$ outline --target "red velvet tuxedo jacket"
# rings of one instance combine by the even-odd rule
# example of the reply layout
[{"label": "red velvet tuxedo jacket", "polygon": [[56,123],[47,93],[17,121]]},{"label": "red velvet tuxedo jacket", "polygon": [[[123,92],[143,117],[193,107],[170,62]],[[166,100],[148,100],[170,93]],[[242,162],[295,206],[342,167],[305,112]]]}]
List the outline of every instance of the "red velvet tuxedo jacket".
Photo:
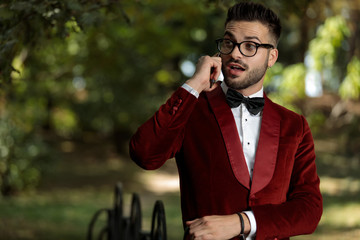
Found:
[{"label": "red velvet tuxedo jacket", "polygon": [[175,156],[179,172],[183,221],[209,215],[224,215],[251,209],[254,214],[257,224],[257,232],[256,239],[287,239],[291,236],[312,233],[318,224],[322,213],[322,198],[319,188],[319,179],[316,171],[313,139],[308,125],[305,118],[274,103],[265,96],[265,101],[252,181],[249,175],[233,115],[230,108],[227,104],[221,87],[217,87],[213,91],[201,93],[198,99],[182,88],[178,89],[153,117],[141,126],[130,141],[130,154],[133,160],[141,167],[147,169],[157,169],[168,159]]}]

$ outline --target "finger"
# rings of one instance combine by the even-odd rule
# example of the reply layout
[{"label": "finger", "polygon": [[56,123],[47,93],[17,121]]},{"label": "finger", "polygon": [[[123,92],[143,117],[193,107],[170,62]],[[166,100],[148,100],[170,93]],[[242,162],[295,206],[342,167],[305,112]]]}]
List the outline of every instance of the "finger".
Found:
[{"label": "finger", "polygon": [[209,237],[214,235],[212,234],[210,229],[202,227],[203,228],[198,229],[192,233],[191,232],[192,236],[195,236],[195,239],[214,239]]},{"label": "finger", "polygon": [[212,56],[211,57],[213,60],[214,61],[218,64],[222,65],[221,64],[221,60],[220,53],[217,53]]},{"label": "finger", "polygon": [[196,220],[188,221],[185,223],[187,224],[189,228],[189,232],[192,233],[193,233],[201,227],[202,223],[201,219],[194,219]]},{"label": "finger", "polygon": [[211,57],[220,57],[221,56],[220,52],[218,52],[216,53]]},{"label": "finger", "polygon": [[204,222],[200,219],[197,219],[194,221],[189,225],[190,229],[191,230],[198,229],[203,223]]},{"label": "finger", "polygon": [[210,81],[210,87],[211,89],[216,82],[216,80],[211,78]]},{"label": "finger", "polygon": [[199,220],[200,219],[196,219],[192,220],[186,221],[186,225],[190,225],[195,222]]},{"label": "finger", "polygon": [[194,239],[195,240],[200,239],[198,240],[205,239],[214,239],[212,234],[204,234],[206,235],[202,235],[197,237],[194,236],[193,240]]},{"label": "finger", "polygon": [[211,91],[215,89],[221,85],[221,81],[216,81],[210,89],[206,89],[205,91]]},{"label": "finger", "polygon": [[221,62],[219,63],[214,67],[213,66],[212,71],[210,75],[210,80],[211,80],[215,81],[212,83],[215,83],[219,77],[221,73]]},{"label": "finger", "polygon": [[221,70],[222,63],[222,59],[218,56],[220,56],[218,52],[216,55],[215,53],[214,64],[214,71],[212,73],[213,76],[211,76],[212,78],[217,80],[220,74]]}]

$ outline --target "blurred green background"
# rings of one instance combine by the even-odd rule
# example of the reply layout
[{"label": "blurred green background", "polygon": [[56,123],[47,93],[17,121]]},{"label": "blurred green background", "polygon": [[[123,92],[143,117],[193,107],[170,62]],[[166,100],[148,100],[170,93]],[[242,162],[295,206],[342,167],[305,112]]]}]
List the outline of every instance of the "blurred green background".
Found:
[{"label": "blurred green background", "polygon": [[[198,58],[202,55],[216,53],[215,39],[222,36],[226,11],[235,1],[195,0],[17,0],[0,0],[0,239],[85,239],[88,225],[95,210],[113,206],[113,188],[118,181],[124,185],[125,215],[129,215],[131,193],[139,192],[143,211],[143,229],[150,229],[151,213],[156,199],[162,200],[165,205],[169,240],[181,239],[182,233],[177,174],[174,160],[170,160],[158,171],[143,171],[130,161],[128,154],[128,140],[138,126],[148,118],[191,73]],[[314,135],[318,169],[324,201],[324,215],[314,235],[297,237],[293,239],[360,239],[360,233],[360,44],[360,0],[292,0],[258,0],[274,10],[282,18],[283,32],[279,46],[279,62],[267,72],[266,91],[273,100],[306,116]]]}]

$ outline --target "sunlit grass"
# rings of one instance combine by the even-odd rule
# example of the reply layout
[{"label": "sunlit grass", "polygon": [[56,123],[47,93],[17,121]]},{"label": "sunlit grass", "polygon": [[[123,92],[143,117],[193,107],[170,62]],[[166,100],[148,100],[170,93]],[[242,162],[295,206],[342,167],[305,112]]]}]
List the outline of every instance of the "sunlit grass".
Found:
[{"label": "sunlit grass", "polygon": [[76,191],[72,190],[58,190],[45,193],[36,193],[23,195],[8,199],[2,199],[0,205],[0,225],[1,239],[77,239],[84,238],[86,231],[87,225],[94,209],[106,206],[110,199],[108,195],[103,192],[101,193],[89,190]]},{"label": "sunlit grass", "polygon": [[[0,203],[0,239],[85,239],[90,221],[96,211],[102,208],[113,208],[113,189],[105,189],[100,191],[96,189],[87,189],[53,191],[48,193],[39,193],[27,195],[23,195],[8,199],[2,199]],[[165,203],[165,208],[169,239],[177,239],[182,233],[181,227],[180,206],[179,198],[177,194],[169,194],[161,196],[155,194],[151,195],[148,192],[141,197],[143,221],[143,231],[148,232],[150,231],[152,213],[154,204],[157,199],[161,200]],[[131,194],[124,193],[124,217],[129,217],[130,213],[130,208]],[[99,227],[104,226],[104,213],[96,225],[98,228],[94,231],[95,235],[99,233]]]},{"label": "sunlit grass", "polygon": [[323,224],[331,226],[335,228],[359,228],[360,230],[360,204],[358,201],[357,203],[353,202],[351,203],[344,203],[346,204],[340,203],[335,205],[327,208],[326,211],[323,216],[323,220],[322,222]]}]

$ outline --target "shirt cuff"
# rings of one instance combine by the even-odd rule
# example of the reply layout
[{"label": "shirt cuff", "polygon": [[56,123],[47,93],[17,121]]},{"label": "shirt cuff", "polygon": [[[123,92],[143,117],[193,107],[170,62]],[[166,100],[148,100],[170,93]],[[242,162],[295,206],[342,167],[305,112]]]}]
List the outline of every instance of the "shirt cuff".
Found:
[{"label": "shirt cuff", "polygon": [[199,93],[194,89],[190,86],[188,84],[184,83],[181,87],[183,88],[193,95],[197,98],[199,97]]},{"label": "shirt cuff", "polygon": [[250,232],[246,238],[246,240],[253,239],[255,239],[256,231],[257,231],[257,227],[255,217],[252,211],[244,211],[244,212],[247,216],[250,222],[251,228]]}]

